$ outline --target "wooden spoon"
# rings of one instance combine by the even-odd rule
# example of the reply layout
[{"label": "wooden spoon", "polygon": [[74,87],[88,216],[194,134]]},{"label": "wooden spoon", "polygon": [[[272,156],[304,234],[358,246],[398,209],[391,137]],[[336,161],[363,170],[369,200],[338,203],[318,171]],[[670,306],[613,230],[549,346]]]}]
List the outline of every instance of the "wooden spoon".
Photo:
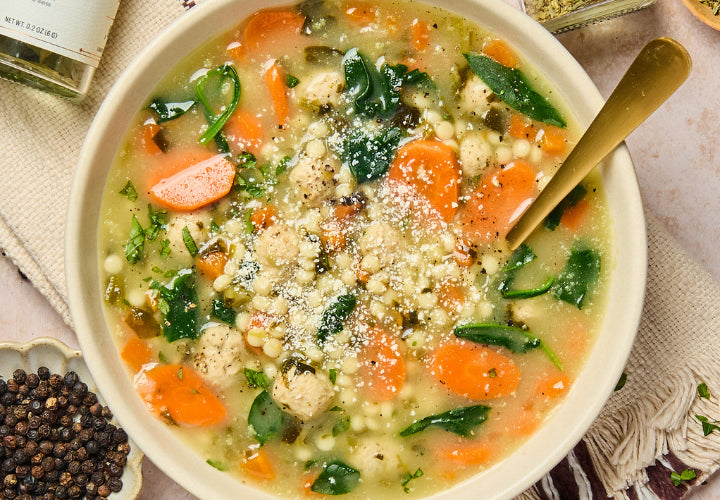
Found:
[{"label": "wooden spoon", "polygon": [[676,41],[669,38],[659,38],[651,41],[643,48],[591,124],[558,170],[544,189],[517,221],[507,235],[506,239],[511,249],[517,248],[565,196],[586,177],[588,173],[622,142],[632,131],[650,115],[685,81],[691,70],[691,59],[686,49]]}]

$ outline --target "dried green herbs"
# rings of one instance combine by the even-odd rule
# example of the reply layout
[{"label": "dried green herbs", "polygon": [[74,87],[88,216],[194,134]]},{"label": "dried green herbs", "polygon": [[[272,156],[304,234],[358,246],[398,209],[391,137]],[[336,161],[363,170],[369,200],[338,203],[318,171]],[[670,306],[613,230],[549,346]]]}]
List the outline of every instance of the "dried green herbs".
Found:
[{"label": "dried green herbs", "polygon": [[701,4],[708,6],[712,11],[713,15],[717,16],[720,15],[720,0],[699,0]]}]

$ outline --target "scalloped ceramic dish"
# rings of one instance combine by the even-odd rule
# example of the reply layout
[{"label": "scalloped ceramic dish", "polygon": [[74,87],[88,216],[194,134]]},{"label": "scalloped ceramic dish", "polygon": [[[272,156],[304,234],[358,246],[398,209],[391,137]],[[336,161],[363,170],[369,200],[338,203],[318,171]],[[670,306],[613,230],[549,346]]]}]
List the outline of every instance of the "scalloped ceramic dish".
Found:
[{"label": "scalloped ceramic dish", "polygon": [[[138,397],[105,322],[99,273],[97,232],[103,186],[117,150],[136,111],[146,102],[152,89],[183,57],[204,41],[229,29],[256,10],[289,2],[276,0],[218,0],[198,5],[169,28],[137,57],[111,90],[88,133],[75,178],[67,222],[66,245],[66,272],[71,310],[86,361],[105,397],[112,403],[117,418],[152,461],[187,490],[202,498],[270,498],[268,494],[241,483],[237,478],[213,469],[159,420],[152,416]],[[647,258],[644,218],[636,176],[628,151],[623,145],[606,159],[602,175],[608,201],[614,245],[610,259],[615,265],[611,272],[607,310],[600,333],[580,375],[562,404],[537,432],[508,458],[432,498],[477,498],[479,490],[485,500],[514,497],[536,481],[562,459],[586,432],[615,386],[632,347],[640,317],[644,295]],[[562,97],[581,128],[587,126],[604,103],[598,91],[577,62],[550,33],[521,12],[498,0],[435,0],[437,4],[480,24],[512,45]]]},{"label": "scalloped ceramic dish", "polygon": [[[83,382],[87,384],[89,390],[96,393],[101,403],[107,404],[100,393],[83,359],[81,351],[71,349],[61,342],[55,339],[47,337],[36,339],[26,343],[0,342],[0,375],[5,379],[12,378],[12,374],[15,370],[20,368],[28,372],[36,372],[39,367],[44,366],[50,369],[52,373],[64,374],[68,371],[75,371]],[[142,487],[142,474],[141,465],[143,454],[137,446],[131,442],[131,451],[121,479],[124,485],[120,492],[112,494],[109,498],[115,500],[131,500],[137,497]]]}]

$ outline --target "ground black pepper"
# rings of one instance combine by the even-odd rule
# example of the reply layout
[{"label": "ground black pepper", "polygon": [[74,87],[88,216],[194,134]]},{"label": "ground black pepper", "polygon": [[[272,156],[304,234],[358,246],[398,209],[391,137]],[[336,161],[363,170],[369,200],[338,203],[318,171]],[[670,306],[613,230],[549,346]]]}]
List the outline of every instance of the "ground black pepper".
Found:
[{"label": "ground black pepper", "polygon": [[78,376],[75,372],[69,371],[64,375],[52,374],[47,367],[40,367],[36,373],[27,373],[23,370],[15,370],[8,380],[0,379],[0,498],[30,500],[81,498],[93,499],[106,497],[122,488],[121,476],[130,450],[127,434],[111,423],[112,413],[107,407],[99,403],[97,397]]}]

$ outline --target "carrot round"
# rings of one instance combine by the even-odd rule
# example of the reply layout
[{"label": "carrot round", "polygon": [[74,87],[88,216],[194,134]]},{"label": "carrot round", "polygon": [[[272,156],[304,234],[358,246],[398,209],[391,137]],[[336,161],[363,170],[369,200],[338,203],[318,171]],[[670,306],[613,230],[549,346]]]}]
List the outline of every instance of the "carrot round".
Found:
[{"label": "carrot round", "polygon": [[142,366],[152,361],[152,351],[147,343],[137,337],[133,336],[126,343],[121,352],[121,357],[132,370],[136,373],[141,370]]},{"label": "carrot round", "polygon": [[559,155],[565,152],[567,144],[567,135],[564,130],[553,126],[547,125],[540,131],[540,142],[543,152],[549,155]]},{"label": "carrot round", "polygon": [[398,345],[385,331],[373,327],[368,334],[368,344],[361,354],[360,376],[364,384],[365,393],[369,399],[375,402],[388,401],[397,396],[404,383],[406,376],[406,366]]},{"label": "carrot round", "polygon": [[469,199],[460,218],[460,226],[463,237],[476,245],[486,245],[505,236],[513,223],[530,203],[536,194],[536,169],[524,160],[515,160],[504,167],[493,170],[481,180],[478,186]]},{"label": "carrot round", "polygon": [[446,388],[453,393],[476,400],[484,400],[502,397],[512,394],[520,383],[520,371],[511,359],[488,347],[461,342],[444,344],[434,351],[430,364],[431,374]]},{"label": "carrot round", "polygon": [[265,77],[268,88],[269,88],[274,110],[276,115],[277,123],[280,127],[287,125],[289,114],[289,105],[287,93],[287,88],[283,72],[275,61],[265,72]]},{"label": "carrot round", "polygon": [[253,114],[245,110],[237,110],[229,118],[224,127],[225,134],[229,141],[229,144],[235,153],[248,152],[255,154],[259,152],[264,140],[264,128],[262,122]]},{"label": "carrot round", "polygon": [[411,26],[411,38],[413,47],[417,51],[424,51],[429,47],[430,31],[426,22],[415,19]]},{"label": "carrot round", "polygon": [[150,194],[153,199],[162,205],[173,209],[187,211],[196,209],[218,200],[230,192],[235,178],[235,167],[222,155],[216,155],[182,170],[171,176],[163,179],[150,188]]},{"label": "carrot round", "polygon": [[499,39],[493,39],[485,44],[482,50],[483,53],[497,62],[508,67],[515,67],[517,64],[517,59],[512,50],[506,43]]},{"label": "carrot round", "polygon": [[400,147],[388,173],[388,179],[391,183],[399,183],[410,188],[411,193],[407,193],[407,189],[398,189],[398,195],[404,195],[417,196],[422,204],[426,205],[444,221],[448,222],[454,218],[458,208],[458,192],[461,178],[459,166],[453,147],[437,141],[423,140],[417,140]]},{"label": "carrot round", "polygon": [[146,191],[163,179],[171,176],[204,160],[211,158],[217,154],[203,148],[199,147],[179,148],[174,148],[164,154],[154,156],[147,161],[147,166],[145,170],[144,189]]},{"label": "carrot round", "polygon": [[153,138],[161,131],[160,125],[153,123],[148,123],[143,125],[140,131],[139,141],[141,144],[140,150],[145,152],[146,155],[152,156],[162,154],[162,151]]},{"label": "carrot round", "polygon": [[275,471],[273,467],[272,462],[267,452],[263,448],[253,449],[251,454],[243,459],[241,465],[242,468],[245,473],[257,479],[267,481],[275,480]]},{"label": "carrot round", "polygon": [[496,451],[492,445],[486,441],[461,441],[454,443],[441,445],[433,448],[434,453],[441,462],[467,466],[483,464],[487,462],[495,455]]},{"label": "carrot round", "polygon": [[292,34],[299,34],[305,19],[302,15],[294,11],[286,10],[267,10],[256,13],[249,21],[244,30],[244,36],[247,47],[251,50],[259,50],[263,45],[276,39],[284,39],[283,35]]},{"label": "carrot round", "polygon": [[559,224],[571,231],[576,232],[582,227],[585,220],[586,220],[590,207],[590,202],[584,198],[573,206],[566,208],[561,217]]},{"label": "carrot round", "polygon": [[226,419],[226,408],[207,386],[199,374],[191,367],[178,364],[171,364],[158,366],[138,375],[136,379],[136,389],[148,406],[158,414],[169,416],[174,422],[181,425],[196,426],[209,426],[221,423]]},{"label": "carrot round", "polygon": [[271,203],[263,207],[253,210],[250,216],[250,220],[253,225],[255,231],[266,229],[274,224],[276,220],[277,212],[275,205]]},{"label": "carrot round", "polygon": [[536,393],[537,391],[538,396],[553,399],[558,397],[566,393],[570,386],[570,379],[566,374],[559,372],[554,372],[544,376],[538,383]]},{"label": "carrot round", "polygon": [[362,25],[367,25],[375,22],[377,15],[377,9],[369,3],[363,2],[352,2],[347,4],[344,12],[348,19],[353,22]]},{"label": "carrot round", "polygon": [[200,273],[209,279],[214,280],[223,273],[226,264],[228,260],[228,256],[224,251],[216,250],[197,257],[196,262],[196,266]]}]

